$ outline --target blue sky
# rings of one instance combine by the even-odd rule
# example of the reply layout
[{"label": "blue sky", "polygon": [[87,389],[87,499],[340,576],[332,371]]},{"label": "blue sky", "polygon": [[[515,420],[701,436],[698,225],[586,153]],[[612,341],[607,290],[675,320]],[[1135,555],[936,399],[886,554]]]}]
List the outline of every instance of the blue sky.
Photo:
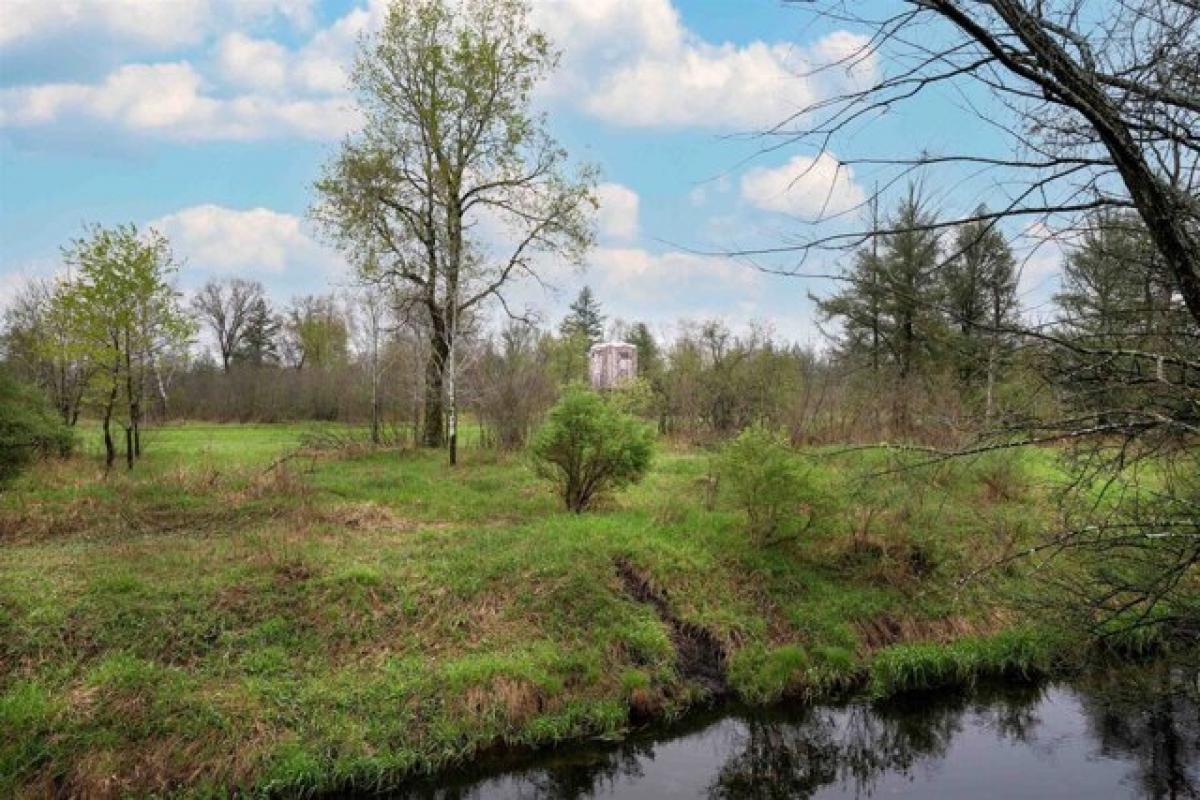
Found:
[{"label": "blue sky", "polygon": [[[279,301],[348,282],[345,266],[305,220],[318,170],[356,121],[342,71],[353,56],[357,36],[379,24],[385,2],[300,0],[6,0],[0,23],[0,304],[25,277],[51,274],[58,268],[59,250],[87,222],[152,224],[166,232],[184,263],[179,282],[185,292],[212,276],[237,275],[260,279]],[[890,65],[877,58],[848,75],[841,69],[813,79],[799,73],[857,47],[866,31],[841,29],[800,6],[765,0],[534,0],[534,18],[563,52],[563,64],[538,97],[554,133],[574,157],[598,163],[603,173],[598,243],[584,272],[550,267],[553,293],[525,286],[519,296],[553,322],[581,285],[591,284],[611,317],[646,320],[666,336],[679,319],[723,318],[736,328],[760,321],[794,342],[818,342],[807,292],[829,290],[821,282],[766,276],[744,263],[705,253],[775,243],[808,227],[823,205],[851,216],[877,176],[837,169],[834,157],[794,147],[763,153],[760,139],[736,135],[768,126],[804,103],[870,80]],[[895,153],[899,144],[933,150],[1002,144],[950,94],[931,95],[865,127],[843,145],[857,155]],[[1029,261],[1023,287],[1033,303],[1042,302],[1053,284],[1056,260],[1043,253]],[[974,206],[996,187],[967,181],[936,198],[951,212]]]}]

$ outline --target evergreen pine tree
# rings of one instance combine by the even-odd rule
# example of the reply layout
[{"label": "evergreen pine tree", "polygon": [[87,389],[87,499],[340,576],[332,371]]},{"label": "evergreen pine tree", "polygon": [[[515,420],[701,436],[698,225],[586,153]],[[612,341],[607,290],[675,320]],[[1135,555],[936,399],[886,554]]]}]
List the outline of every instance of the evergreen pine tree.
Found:
[{"label": "evergreen pine tree", "polygon": [[590,287],[584,286],[575,301],[571,303],[569,310],[560,327],[561,334],[565,337],[573,337],[578,336],[586,340],[589,346],[603,341],[605,317],[601,312],[601,308]]}]

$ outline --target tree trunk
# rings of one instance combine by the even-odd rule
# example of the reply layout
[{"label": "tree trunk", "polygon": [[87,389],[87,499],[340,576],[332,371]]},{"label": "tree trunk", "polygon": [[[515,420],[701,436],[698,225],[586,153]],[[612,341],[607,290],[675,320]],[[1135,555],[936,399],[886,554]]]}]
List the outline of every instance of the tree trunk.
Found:
[{"label": "tree trunk", "polygon": [[105,461],[106,469],[111,469],[115,461],[115,447],[111,433],[111,422],[112,410],[111,405],[105,407],[105,412],[103,418],[103,435],[105,447],[106,459]]},{"label": "tree trunk", "polygon": [[431,448],[440,448],[444,442],[444,425],[445,407],[443,387],[443,370],[447,353],[446,343],[440,325],[435,325],[435,330],[430,342],[431,349],[426,368],[423,431],[423,446]]},{"label": "tree trunk", "polygon": [[125,426],[125,448],[127,467],[128,470],[132,470],[134,465],[134,448],[133,425]]},{"label": "tree trunk", "polygon": [[452,466],[457,464],[457,408],[455,347],[451,344],[448,355],[447,383],[448,395],[448,421],[449,461]]},{"label": "tree trunk", "polygon": [[985,417],[986,422],[990,426],[994,417],[994,389],[996,377],[996,366],[998,345],[993,334],[993,340],[989,349],[987,369],[986,384]]}]

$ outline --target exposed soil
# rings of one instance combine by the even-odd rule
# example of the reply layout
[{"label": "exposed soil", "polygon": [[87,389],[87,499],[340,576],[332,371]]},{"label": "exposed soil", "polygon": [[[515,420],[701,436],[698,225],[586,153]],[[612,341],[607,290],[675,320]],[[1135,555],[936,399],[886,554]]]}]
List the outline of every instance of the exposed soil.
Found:
[{"label": "exposed soil", "polygon": [[676,653],[677,668],[682,677],[701,688],[713,699],[723,698],[731,693],[726,678],[726,652],[719,640],[710,632],[701,626],[682,620],[672,611],[665,592],[653,584],[647,576],[626,559],[617,557],[613,562],[628,594],[639,602],[651,605],[668,628]]}]

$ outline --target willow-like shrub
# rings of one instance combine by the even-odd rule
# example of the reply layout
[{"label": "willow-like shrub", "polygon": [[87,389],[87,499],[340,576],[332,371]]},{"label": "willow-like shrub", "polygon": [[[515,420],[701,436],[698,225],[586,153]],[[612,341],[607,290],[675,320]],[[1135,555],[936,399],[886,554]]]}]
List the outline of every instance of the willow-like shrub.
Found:
[{"label": "willow-like shrub", "polygon": [[801,465],[796,454],[780,435],[760,424],[755,424],[743,430],[740,435],[725,446],[720,456],[721,484],[729,487],[736,505],[746,513],[752,537],[760,544],[769,544],[792,535],[812,522],[816,495],[809,472]]},{"label": "willow-like shrub", "polygon": [[549,412],[547,420],[534,437],[531,450],[535,470],[539,476],[554,482],[568,510],[579,514],[591,507],[597,499],[606,493],[640,481],[649,468],[653,449],[653,432],[649,427],[634,417],[621,411],[598,394],[581,387],[570,387]]}]

